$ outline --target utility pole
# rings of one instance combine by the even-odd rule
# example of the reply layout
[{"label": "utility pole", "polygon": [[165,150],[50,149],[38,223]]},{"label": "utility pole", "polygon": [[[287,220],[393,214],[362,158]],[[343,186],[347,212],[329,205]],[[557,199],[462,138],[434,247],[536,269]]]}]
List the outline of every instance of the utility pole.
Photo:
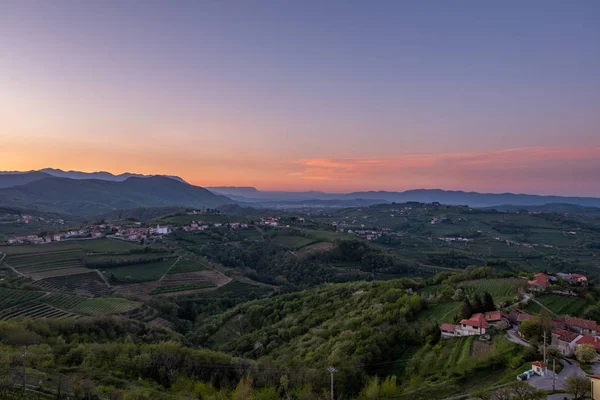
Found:
[{"label": "utility pole", "polygon": [[25,350],[23,354],[22,374],[22,394],[23,398],[25,396],[26,386],[26,357],[28,354],[27,350]]},{"label": "utility pole", "polygon": [[338,371],[332,366],[328,368],[329,373],[330,371],[331,379],[331,400],[334,400],[334,373]]},{"label": "utility pole", "polygon": [[544,329],[543,336],[543,363],[545,364],[547,363],[546,354],[546,332]]},{"label": "utility pole", "polygon": [[553,376],[552,387],[553,393],[555,390],[555,380],[556,376],[555,369],[555,358],[553,358]]}]

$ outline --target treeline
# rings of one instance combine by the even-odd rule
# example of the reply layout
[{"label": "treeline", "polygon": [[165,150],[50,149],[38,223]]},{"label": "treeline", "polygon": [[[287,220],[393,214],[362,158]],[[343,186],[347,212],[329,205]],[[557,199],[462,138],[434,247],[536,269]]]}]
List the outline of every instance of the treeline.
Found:
[{"label": "treeline", "polygon": [[114,258],[99,260],[87,260],[86,265],[88,268],[101,269],[107,269],[124,266],[146,264],[157,262],[165,260],[166,257],[164,256],[141,257],[137,258],[128,258],[124,259]]}]

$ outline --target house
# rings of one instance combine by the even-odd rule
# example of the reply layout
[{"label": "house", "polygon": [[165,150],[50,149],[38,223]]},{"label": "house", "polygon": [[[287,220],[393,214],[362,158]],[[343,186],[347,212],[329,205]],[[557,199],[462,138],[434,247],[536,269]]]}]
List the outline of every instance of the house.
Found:
[{"label": "house", "polygon": [[456,336],[456,325],[447,323],[443,323],[440,327],[442,337],[452,337]]},{"label": "house", "polygon": [[600,400],[600,374],[592,374],[587,376],[590,378],[591,384],[591,396],[592,400]]},{"label": "house", "polygon": [[599,331],[598,325],[595,321],[587,320],[580,318],[573,317],[566,315],[564,318],[564,322],[568,329],[572,331],[577,332],[583,335],[589,334],[590,335],[597,335]]},{"label": "house", "polygon": [[493,311],[489,312],[486,312],[484,315],[485,319],[491,327],[492,326],[496,326],[502,324],[503,322],[508,320],[508,318],[500,311]]},{"label": "house", "polygon": [[[596,350],[597,353],[600,353],[600,340],[598,337],[591,335],[584,335],[579,337],[576,342],[577,346],[576,347],[580,345],[588,345],[593,346]],[[597,356],[595,361],[597,361],[600,357]]]},{"label": "house", "polygon": [[570,274],[572,281],[577,284],[586,285],[588,281],[586,276],[579,274],[574,273]]},{"label": "house", "polygon": [[530,290],[535,291],[542,291],[546,289],[549,285],[550,283],[550,276],[544,273],[537,273],[532,280],[528,281],[529,287]]},{"label": "house", "polygon": [[556,347],[560,351],[562,355],[567,356],[573,356],[575,349],[577,345],[577,340],[579,340],[582,336],[576,332],[572,332],[564,329],[554,329],[552,332],[551,344]]},{"label": "house", "polygon": [[480,335],[485,334],[489,326],[485,318],[484,314],[476,313],[471,316],[471,318],[461,320],[459,324],[455,328],[457,336],[463,336]]},{"label": "house", "polygon": [[539,361],[537,361],[532,363],[532,369],[534,373],[540,376],[546,376],[547,370],[547,364],[544,363]]},{"label": "house", "polygon": [[509,319],[512,325],[520,325],[520,323],[524,321],[529,320],[536,318],[536,317],[523,311],[519,309],[514,309],[510,312],[509,317]]}]

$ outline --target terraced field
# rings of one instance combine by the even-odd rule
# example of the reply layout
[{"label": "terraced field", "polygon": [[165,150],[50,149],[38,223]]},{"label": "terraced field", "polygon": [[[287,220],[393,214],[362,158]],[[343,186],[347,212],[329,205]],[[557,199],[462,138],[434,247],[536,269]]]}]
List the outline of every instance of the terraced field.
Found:
[{"label": "terraced field", "polygon": [[19,290],[11,289],[0,287],[0,310],[4,310],[22,303],[28,302],[38,298],[44,295],[44,293],[40,291],[35,291]]},{"label": "terraced field", "polygon": [[41,299],[42,302],[60,309],[74,313],[90,315],[96,315],[117,314],[129,312],[140,307],[142,303],[132,301],[118,297],[88,298],[63,294],[52,294]]},{"label": "terraced field", "polygon": [[39,301],[33,301],[20,306],[8,309],[0,312],[0,320],[7,320],[19,318],[45,318],[60,319],[64,318],[79,317],[76,314],[61,310]]},{"label": "terraced field", "polygon": [[[84,259],[85,253],[79,249],[67,249],[42,252],[37,251],[28,253],[11,254],[3,261],[8,265],[12,267],[21,274],[28,276],[35,280],[38,280],[50,277],[77,274],[90,271],[84,268]],[[42,244],[38,247],[44,247]]]},{"label": "terraced field", "polygon": [[302,247],[310,244],[316,240],[308,238],[302,236],[294,235],[278,235],[271,239],[274,242],[279,245],[289,249],[298,249]]},{"label": "terraced field", "polygon": [[190,259],[182,258],[166,273],[169,274],[174,274],[194,272],[206,270],[210,268],[206,263],[200,260],[194,260]]},{"label": "terraced field", "polygon": [[149,295],[156,295],[168,293],[174,293],[179,292],[190,291],[200,289],[205,289],[215,287],[217,286],[214,283],[206,281],[207,282],[202,282],[183,284],[164,286],[160,286],[151,291]]},{"label": "terraced field", "polygon": [[[562,296],[555,294],[547,294],[539,296],[534,300],[536,300],[558,315],[563,315],[567,314],[573,316],[581,316],[584,312],[592,303],[585,299],[577,297]],[[537,314],[541,313],[542,307],[538,304],[532,301],[527,306],[525,310],[530,313]]]},{"label": "terraced field", "polygon": [[74,275],[59,276],[48,278],[35,282],[35,285],[46,291],[62,293],[69,293],[92,297],[97,297],[110,295],[113,291],[107,285],[97,272],[85,269],[85,273]]},{"label": "terraced field", "polygon": [[73,312],[84,314],[93,315],[118,314],[128,312],[136,309],[142,306],[142,303],[129,300],[124,298],[116,297],[104,297],[102,298],[89,298],[73,306],[70,310]]},{"label": "terraced field", "polygon": [[499,279],[485,279],[470,281],[466,281],[459,284],[459,287],[461,287],[466,295],[471,296],[478,294],[481,296],[487,291],[492,295],[496,303],[500,303],[514,298],[520,287],[526,287],[527,283],[525,280],[516,278],[506,279],[497,278]]},{"label": "terraced field", "polygon": [[116,279],[118,284],[136,283],[154,281],[158,280],[173,264],[177,260],[174,258],[170,258],[165,260],[155,262],[133,265],[129,265],[120,267],[108,268],[102,269],[108,274],[112,274]]}]

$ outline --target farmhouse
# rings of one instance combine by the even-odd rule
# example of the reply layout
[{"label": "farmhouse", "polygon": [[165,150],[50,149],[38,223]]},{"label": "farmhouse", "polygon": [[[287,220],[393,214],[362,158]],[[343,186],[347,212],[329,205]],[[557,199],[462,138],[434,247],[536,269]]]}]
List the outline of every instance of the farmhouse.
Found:
[{"label": "farmhouse", "polygon": [[550,276],[544,273],[537,273],[532,280],[528,281],[529,287],[530,290],[535,291],[543,291],[549,286],[551,278]]},{"label": "farmhouse", "polygon": [[487,329],[489,328],[489,325],[484,314],[480,313],[476,313],[471,316],[471,318],[461,320],[459,324],[455,325],[446,323],[441,325],[440,328],[442,336],[446,338],[451,337],[481,335],[485,334]]},{"label": "farmhouse", "polygon": [[551,341],[552,345],[558,348],[562,355],[567,356],[573,356],[575,349],[577,345],[577,340],[583,337],[580,334],[566,330],[562,329],[554,329],[552,332],[552,339]]},{"label": "farmhouse", "polygon": [[519,309],[515,309],[510,312],[509,317],[510,322],[515,325],[519,325],[519,324],[524,321],[529,320],[536,318],[534,316],[523,311]]},{"label": "farmhouse", "polygon": [[597,335],[599,331],[598,325],[595,321],[587,320],[580,318],[573,317],[566,315],[564,318],[564,322],[568,329],[575,332],[579,333],[583,335],[589,334],[590,335]]}]

